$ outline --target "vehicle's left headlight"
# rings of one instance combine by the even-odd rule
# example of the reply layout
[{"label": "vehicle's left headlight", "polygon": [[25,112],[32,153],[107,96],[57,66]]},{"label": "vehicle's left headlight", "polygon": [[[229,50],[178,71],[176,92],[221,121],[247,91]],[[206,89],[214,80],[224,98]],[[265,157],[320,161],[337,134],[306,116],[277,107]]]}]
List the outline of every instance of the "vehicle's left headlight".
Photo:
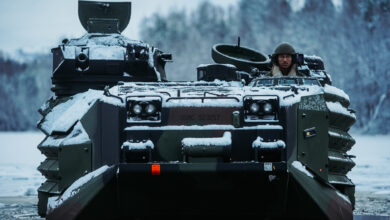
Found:
[{"label": "vehicle's left headlight", "polygon": [[278,121],[278,108],[279,104],[277,96],[247,96],[245,97],[244,98],[244,118],[245,122],[271,122]]},{"label": "vehicle's left headlight", "polygon": [[161,97],[153,96],[149,96],[139,97],[141,96],[134,97],[130,96],[126,98],[127,114],[127,122],[130,123],[160,123],[161,121],[161,112],[162,106],[161,101]]}]

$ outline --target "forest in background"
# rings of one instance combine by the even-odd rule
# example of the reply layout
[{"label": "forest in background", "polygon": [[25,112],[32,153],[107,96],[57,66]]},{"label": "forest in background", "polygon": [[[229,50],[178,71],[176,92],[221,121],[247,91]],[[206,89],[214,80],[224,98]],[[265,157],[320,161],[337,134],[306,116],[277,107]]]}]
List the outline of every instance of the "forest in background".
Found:
[{"label": "forest in background", "polygon": [[52,58],[51,54],[29,54],[26,62],[15,61],[0,52],[0,131],[23,131],[36,129],[36,125],[40,117],[38,109],[52,94],[50,90],[51,86],[51,80]]},{"label": "forest in background", "polygon": [[[166,14],[158,14],[145,18],[140,27],[142,40],[163,50],[173,54],[174,62],[166,65],[168,80],[196,80],[196,68],[199,64],[212,63],[211,49],[214,44],[221,43],[237,44],[238,35],[241,39],[241,45],[253,48],[266,54],[271,54],[276,46],[281,42],[288,42],[294,45],[297,51],[309,55],[316,55],[322,57],[325,67],[332,77],[334,85],[344,90],[350,96],[352,109],[356,111],[357,121],[353,128],[356,132],[371,133],[390,133],[390,97],[390,66],[390,32],[386,30],[390,25],[390,0],[342,0],[342,7],[335,7],[331,0],[306,0],[303,8],[295,9],[295,0],[240,0],[237,5],[226,8],[213,5],[211,1],[203,1],[194,11],[172,10]],[[51,94],[51,54],[38,54],[24,62],[15,61],[0,53],[0,130],[9,131],[36,130],[36,124],[40,117],[37,110]]]},{"label": "forest in background", "polygon": [[356,110],[357,121],[353,129],[366,133],[390,133],[390,127],[390,92],[390,30],[390,0],[342,0],[342,7],[335,7],[331,0],[306,0],[304,6],[297,11],[293,6],[294,0],[240,0],[237,6],[226,9],[216,6],[209,2],[202,2],[195,11],[188,12],[175,9],[166,15],[155,14],[151,17],[145,19],[141,28],[141,38],[147,42],[173,54],[174,64],[167,64],[168,80],[196,80],[196,67],[200,64],[213,62],[211,58],[211,49],[214,44],[221,43],[236,44],[239,35],[243,46],[253,48],[268,55],[273,53],[275,47],[282,42],[288,42],[294,45],[296,51],[309,55],[318,55],[324,60],[326,70],[332,75],[333,85],[342,89],[350,96],[352,109]]}]

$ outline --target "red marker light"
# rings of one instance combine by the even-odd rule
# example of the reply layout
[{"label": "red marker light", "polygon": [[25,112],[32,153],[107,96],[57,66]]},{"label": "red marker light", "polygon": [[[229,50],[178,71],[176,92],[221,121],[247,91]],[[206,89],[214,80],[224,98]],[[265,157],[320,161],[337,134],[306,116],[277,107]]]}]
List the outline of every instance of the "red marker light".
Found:
[{"label": "red marker light", "polygon": [[151,169],[152,175],[160,175],[160,164],[152,164]]},{"label": "red marker light", "polygon": [[320,172],[322,172],[322,169],[320,167]]}]

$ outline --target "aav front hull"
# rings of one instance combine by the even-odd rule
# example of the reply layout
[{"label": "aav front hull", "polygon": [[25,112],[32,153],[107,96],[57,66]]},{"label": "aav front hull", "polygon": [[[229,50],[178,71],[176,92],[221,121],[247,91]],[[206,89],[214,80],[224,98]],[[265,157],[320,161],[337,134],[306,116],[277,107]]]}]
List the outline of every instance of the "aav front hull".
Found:
[{"label": "aav front hull", "polygon": [[[242,163],[150,163],[122,164],[114,166],[82,186],[74,195],[48,214],[47,219],[82,219],[86,217],[93,217],[100,218],[105,217],[122,219],[127,218],[160,218],[164,217],[177,218],[202,217],[239,217],[280,218],[352,219],[352,206],[340,197],[334,190],[294,168],[288,173],[286,163],[282,162],[272,164],[272,171],[266,171],[269,164],[257,162],[246,162]],[[313,189],[321,190],[313,194]]]}]

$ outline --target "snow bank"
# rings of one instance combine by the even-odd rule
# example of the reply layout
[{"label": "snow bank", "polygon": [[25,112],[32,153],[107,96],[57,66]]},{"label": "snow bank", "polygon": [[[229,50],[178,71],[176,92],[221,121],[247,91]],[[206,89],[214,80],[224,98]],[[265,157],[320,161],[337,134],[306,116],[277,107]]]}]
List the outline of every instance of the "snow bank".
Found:
[{"label": "snow bank", "polygon": [[227,146],[231,145],[232,142],[231,137],[231,133],[229,132],[224,132],[223,136],[219,138],[184,138],[182,141],[182,145],[186,147],[209,146]]},{"label": "snow bank", "polygon": [[292,164],[293,168],[294,167],[303,173],[312,178],[314,178],[314,177],[306,168],[302,163],[298,161],[294,161]]},{"label": "snow bank", "polygon": [[48,213],[59,206],[64,202],[78,193],[80,189],[83,185],[106,171],[109,168],[106,164],[98,169],[80,178],[73,183],[62,195],[58,196],[49,197],[48,201],[47,208]]}]

